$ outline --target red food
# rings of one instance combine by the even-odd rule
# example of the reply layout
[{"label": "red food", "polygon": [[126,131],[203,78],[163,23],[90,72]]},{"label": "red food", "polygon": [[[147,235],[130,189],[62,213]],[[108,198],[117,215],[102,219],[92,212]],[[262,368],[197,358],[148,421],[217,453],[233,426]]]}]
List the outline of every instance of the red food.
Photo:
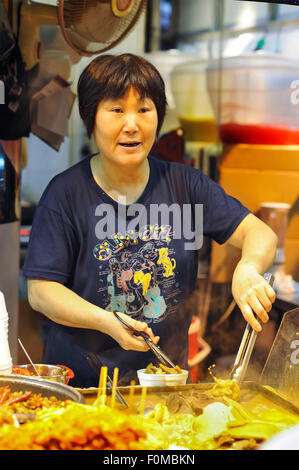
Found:
[{"label": "red food", "polygon": [[33,392],[31,391],[27,392],[25,392],[25,393],[13,399],[8,402],[5,403],[5,405],[11,405],[19,402],[24,401],[31,396]]},{"label": "red food", "polygon": [[0,389],[0,405],[1,405],[6,401],[9,396],[11,391],[9,386],[5,386],[1,388]]},{"label": "red food", "polygon": [[299,129],[287,127],[247,124],[227,123],[220,126],[220,137],[223,142],[233,144],[240,143],[262,145],[299,145]]},{"label": "red food", "polygon": [[27,376],[32,376],[36,374],[31,373],[29,370],[21,368],[15,367],[13,367],[12,372],[16,374]]}]

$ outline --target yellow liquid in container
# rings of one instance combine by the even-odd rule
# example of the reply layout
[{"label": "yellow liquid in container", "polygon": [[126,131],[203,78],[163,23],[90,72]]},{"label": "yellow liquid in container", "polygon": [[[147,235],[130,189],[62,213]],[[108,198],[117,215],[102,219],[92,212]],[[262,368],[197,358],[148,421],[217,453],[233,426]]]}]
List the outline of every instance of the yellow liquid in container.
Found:
[{"label": "yellow liquid in container", "polygon": [[196,141],[201,142],[199,141],[207,142],[216,143],[218,139],[218,132],[216,122],[214,118],[206,119],[196,119],[179,117],[179,120],[185,132],[185,139],[188,141]]}]

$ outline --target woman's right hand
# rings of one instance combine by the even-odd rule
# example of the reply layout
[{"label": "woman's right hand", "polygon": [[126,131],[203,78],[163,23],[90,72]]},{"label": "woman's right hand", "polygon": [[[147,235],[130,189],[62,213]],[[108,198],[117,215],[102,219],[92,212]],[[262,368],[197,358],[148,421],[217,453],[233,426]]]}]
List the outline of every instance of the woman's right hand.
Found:
[{"label": "woman's right hand", "polygon": [[[144,351],[144,352],[149,350],[149,348],[142,337],[133,336],[133,331],[128,328],[121,323],[115,316],[112,312],[108,312],[111,316],[107,333],[114,339],[116,340],[123,349],[127,350]],[[154,335],[152,331],[145,322],[141,322],[133,319],[129,316],[121,312],[117,312],[120,317],[123,318],[125,322],[132,326],[135,330],[144,332],[152,339],[155,344],[157,344],[160,338]]]}]

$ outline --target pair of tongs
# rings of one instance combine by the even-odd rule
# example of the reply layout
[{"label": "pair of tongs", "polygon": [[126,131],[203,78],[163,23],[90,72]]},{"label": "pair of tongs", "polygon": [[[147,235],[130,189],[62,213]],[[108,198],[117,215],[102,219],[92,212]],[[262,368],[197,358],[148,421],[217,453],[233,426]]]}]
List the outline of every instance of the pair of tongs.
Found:
[{"label": "pair of tongs", "polygon": [[[100,375],[101,369],[103,366],[96,354],[90,352],[87,356],[87,359],[89,363],[95,372],[99,375]],[[118,400],[121,404],[127,407],[128,407],[128,405],[126,401],[120,392],[116,389],[115,393]],[[111,378],[107,374],[107,387],[112,391],[113,386],[113,382]]]},{"label": "pair of tongs", "polygon": [[[252,327],[248,322],[247,324],[241,342],[232,370],[230,374],[230,379],[238,383],[242,382],[245,375],[256,339],[258,334]],[[264,277],[272,288],[274,281],[274,276],[270,273],[265,273]]]},{"label": "pair of tongs", "polygon": [[152,340],[145,332],[136,330],[120,317],[116,311],[113,312],[117,319],[125,326],[132,331],[133,331],[133,335],[136,337],[142,337],[148,346],[154,354],[160,363],[161,363],[165,366],[173,368],[175,368],[174,364],[166,354],[162,351],[160,347],[155,344]]}]

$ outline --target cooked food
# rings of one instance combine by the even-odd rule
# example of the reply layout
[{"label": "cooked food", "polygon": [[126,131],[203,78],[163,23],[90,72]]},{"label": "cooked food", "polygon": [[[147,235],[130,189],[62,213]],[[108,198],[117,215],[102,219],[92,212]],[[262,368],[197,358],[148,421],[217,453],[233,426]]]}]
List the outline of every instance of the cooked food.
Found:
[{"label": "cooked food", "polygon": [[258,447],[261,443],[275,434],[291,425],[299,422],[299,417],[273,410],[266,412],[260,411],[258,414],[248,413],[243,406],[225,396],[226,404],[218,402],[212,403],[205,407],[202,414],[196,417],[189,414],[171,414],[166,406],[159,404],[155,408],[148,416],[149,419],[155,419],[166,436],[164,441],[173,445],[190,449],[195,450],[238,449],[253,449]]},{"label": "cooked food", "polygon": [[14,422],[12,410],[9,409],[3,406],[0,406],[0,429],[2,425],[12,424],[13,426]]},{"label": "cooked food", "polygon": [[215,397],[222,397],[226,396],[232,398],[232,399],[237,401],[239,399],[240,393],[240,389],[238,384],[232,380],[226,379],[218,379],[214,377],[215,383],[215,384],[212,390],[212,395]]},{"label": "cooked food", "polygon": [[17,367],[14,366],[12,369],[12,372],[15,374],[27,376],[36,376],[36,374],[29,371],[28,369]]},{"label": "cooked food", "polygon": [[152,374],[179,374],[183,372],[181,368],[177,365],[173,368],[168,367],[163,365],[164,364],[159,364],[159,367],[154,366],[151,362],[146,368],[145,371],[145,373]]},{"label": "cooked food", "polygon": [[157,450],[168,449],[172,446],[182,447],[193,450],[232,449],[255,449],[264,441],[283,429],[299,422],[299,417],[287,413],[270,410],[264,412],[260,410],[257,414],[249,413],[242,405],[227,397],[223,397],[225,403],[213,402],[204,407],[201,414],[197,416],[190,414],[172,414],[165,405],[158,404],[149,415],[130,415],[104,405],[98,406],[89,406],[71,402],[69,406],[36,411],[36,421],[28,422],[18,427],[12,424],[9,416],[3,417],[7,423],[0,430],[0,450],[144,450]]},{"label": "cooked food", "polygon": [[[39,375],[40,376],[49,380],[56,381],[56,377],[61,375],[66,376],[69,372],[71,370],[62,366],[42,365],[36,364],[35,367]],[[12,367],[13,374],[21,375],[25,376],[34,377],[38,376],[35,371],[30,365],[19,366],[17,365]]]},{"label": "cooked food", "polygon": [[179,413],[191,414],[194,416],[198,416],[203,413],[203,408],[209,404],[215,402],[215,400],[209,397],[204,393],[196,391],[191,391],[188,393],[179,392],[175,393],[171,393],[168,397],[166,401],[166,405],[170,413],[174,414]]},{"label": "cooked food", "polygon": [[162,443],[148,431],[152,425],[142,416],[128,416],[121,412],[105,406],[96,407],[72,403],[68,408],[44,411],[38,412],[38,421],[24,424],[20,427],[5,427],[0,434],[0,450],[119,450],[162,449]]},{"label": "cooked food", "polygon": [[218,398],[225,397],[225,396],[237,401],[239,399],[240,395],[240,388],[238,384],[234,381],[229,379],[219,379],[214,376],[211,370],[212,366],[210,367],[209,368],[209,372],[213,379],[215,383],[215,384],[212,390],[212,395],[215,397],[220,397]]},{"label": "cooked food", "polygon": [[150,413],[145,416],[143,411],[135,414],[130,409],[124,412],[103,404],[89,406],[68,401],[62,402],[53,397],[47,398],[27,390],[12,393],[9,386],[0,388],[0,450],[165,450],[177,447],[193,450],[240,449],[255,449],[266,440],[281,430],[299,423],[299,416],[286,412],[282,409],[260,402],[249,408],[236,401],[240,396],[232,381],[215,379],[215,385],[204,392],[197,390],[185,390],[169,395],[165,405],[158,402]]},{"label": "cooked food", "polygon": [[43,397],[41,393],[37,394],[30,391],[24,391],[11,392],[10,386],[0,387],[0,403],[3,407],[8,408],[14,413],[18,413],[27,412],[48,408],[55,407],[64,407],[70,404],[68,400],[64,401],[58,400],[55,396],[47,397]]}]

